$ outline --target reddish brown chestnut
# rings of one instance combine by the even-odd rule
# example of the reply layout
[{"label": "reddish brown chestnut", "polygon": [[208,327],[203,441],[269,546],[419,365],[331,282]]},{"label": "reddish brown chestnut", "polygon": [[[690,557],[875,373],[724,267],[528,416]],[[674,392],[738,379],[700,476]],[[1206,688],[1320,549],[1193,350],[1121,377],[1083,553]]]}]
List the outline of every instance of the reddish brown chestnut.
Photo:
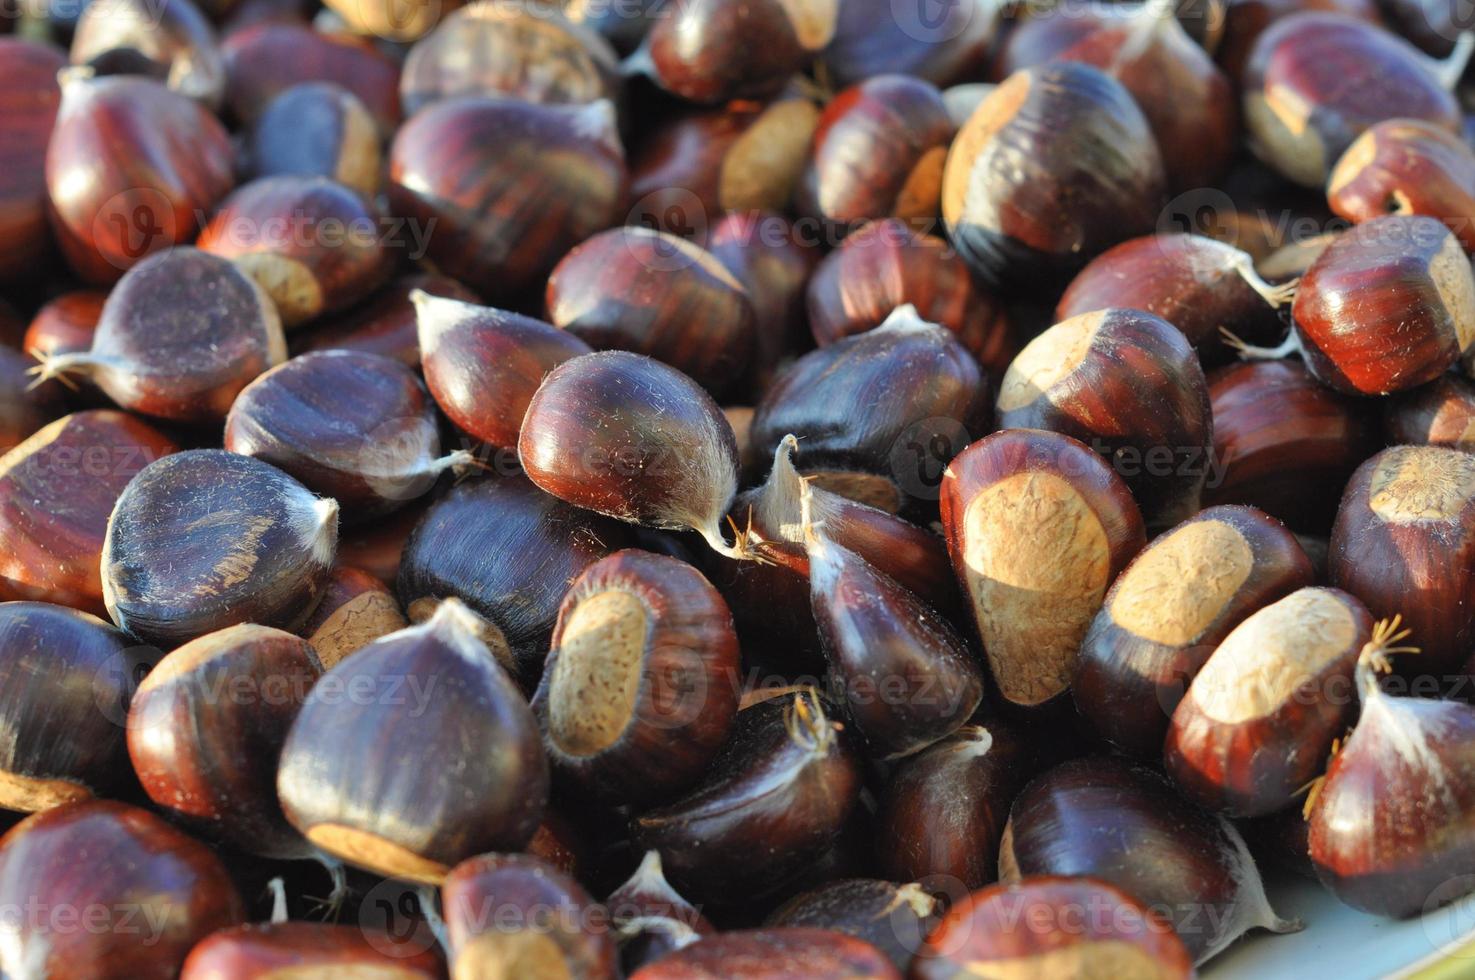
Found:
[{"label": "reddish brown chestnut", "polygon": [[359,926],[296,921],[247,924],[217,931],[197,944],[186,959],[178,980],[263,980],[284,976],[367,976],[393,980],[442,980],[446,967],[435,951],[415,948],[403,936]]},{"label": "reddish brown chestnut", "polygon": [[1475,153],[1457,134],[1425,121],[1400,119],[1381,122],[1367,129],[1345,152],[1332,170],[1326,189],[1331,210],[1355,223],[1390,214],[1430,216],[1445,221],[1468,251],[1475,251]]},{"label": "reddish brown chestnut", "polygon": [[217,930],[243,921],[244,905],[224,866],[212,851],[145,810],[112,801],[86,801],[32,815],[0,838],[0,901],[17,908],[71,909],[84,919],[24,916],[0,953],[0,970],[17,976],[86,977],[101,980],[173,980],[194,944]]},{"label": "reddish brown chestnut", "polygon": [[484,851],[521,849],[540,824],[547,797],[548,773],[534,718],[515,686],[477,635],[479,620],[457,600],[446,600],[428,622],[376,640],[323,675],[307,697],[283,747],[277,785],[282,807],[291,823],[314,844],[348,862],[383,875],[437,885],[457,862]]},{"label": "reddish brown chestnut", "polygon": [[353,92],[371,111],[383,136],[394,132],[400,118],[398,87],[399,67],[395,60],[362,39],[328,35],[310,29],[306,23],[265,21],[232,31],[221,44],[227,67],[227,103],[232,115],[245,124],[254,124],[268,105],[283,91],[304,82],[322,81],[339,84]]},{"label": "reddish brown chestnut", "polygon": [[83,8],[70,45],[70,62],[75,65],[88,65],[100,74],[144,75],[165,82],[170,89],[195,100],[213,111],[220,108],[226,85],[225,65],[212,25],[191,0],[166,0],[162,3],[124,0],[109,7]]},{"label": "reddish brown chestnut", "polygon": [[0,37],[0,74],[7,80],[0,92],[0,118],[5,119],[5,138],[0,141],[0,240],[7,244],[0,252],[0,281],[17,281],[42,270],[51,251],[47,218],[47,184],[43,173],[47,147],[60,101],[60,88],[56,76],[66,63],[61,53],[53,47],[31,41]]},{"label": "reddish brown chestnut", "polygon": [[1389,400],[1384,404],[1383,419],[1384,434],[1390,444],[1448,446],[1468,451],[1475,451],[1475,383],[1453,374],[1445,374],[1435,381]]},{"label": "reddish brown chestnut", "polygon": [[321,600],[298,633],[308,640],[325,669],[335,666],[340,660],[376,639],[405,628],[408,624],[394,596],[380,579],[363,570],[351,566],[339,565],[332,570]]},{"label": "reddish brown chestnut", "polygon": [[1228,635],[1203,665],[1175,710],[1163,750],[1167,772],[1180,791],[1192,801],[1235,817],[1263,816],[1288,808],[1321,769],[1329,749],[1355,715],[1352,681],[1357,657],[1373,633],[1373,619],[1364,606],[1350,595],[1335,589],[1303,588],[1253,614]]},{"label": "reddish brown chestnut", "polygon": [[898,980],[902,977],[885,953],[870,943],[847,934],[827,929],[797,927],[777,927],[727,932],[693,943],[632,973],[630,980],[779,980],[790,977],[803,977],[809,980]]},{"label": "reddish brown chestnut", "polygon": [[943,177],[942,212],[951,241],[971,267],[989,283],[1023,291],[1034,282],[1062,280],[1112,244],[1152,231],[1165,195],[1163,161],[1146,118],[1121,83],[1087,65],[1066,62],[1026,69],[1014,74],[989,95],[960,130],[950,149]]},{"label": "reddish brown chestnut", "polygon": [[348,312],[325,320],[311,329],[294,333],[288,348],[295,354],[315,350],[353,350],[391,357],[413,368],[421,368],[421,357],[417,334],[417,308],[411,296],[417,289],[432,296],[472,303],[480,302],[476,295],[453,279],[433,273],[415,273],[400,277]]},{"label": "reddish brown chestnut", "polygon": [[1316,581],[1313,567],[1293,534],[1263,512],[1244,506],[1218,506],[1203,511],[1155,539],[1118,575],[1083,640],[1071,688],[1077,706],[1100,736],[1133,755],[1153,762],[1160,757],[1170,718],[1192,680],[1227,635],[1258,609]]},{"label": "reddish brown chestnut", "polygon": [[79,290],[63,294],[43,305],[30,322],[21,345],[24,350],[36,356],[87,351],[92,345],[107,293],[99,290]]},{"label": "reddish brown chestnut", "polygon": [[245,152],[251,175],[257,178],[286,175],[327,177],[369,198],[375,194],[381,182],[382,156],[377,125],[363,101],[343,86],[329,82],[305,82],[285,90],[269,102],[251,130]]},{"label": "reddish brown chestnut", "polygon": [[941,518],[959,583],[968,599],[999,693],[1008,704],[1042,706],[1068,689],[1082,639],[1104,599],[1108,585],[1146,543],[1141,518],[1126,484],[1090,449],[1070,437],[1039,430],[1004,430],[973,444],[949,464],[942,481]]},{"label": "reddish brown chestnut", "polygon": [[127,484],[109,519],[101,560],[104,602],[113,621],[127,632],[167,649],[222,628],[245,621],[291,628],[303,623],[321,595],[333,557],[337,534],[337,502],[316,497],[298,482],[263,461],[219,450],[190,450],[161,458],[145,467]]},{"label": "reddish brown chestnut", "polygon": [[699,571],[677,559],[638,550],[621,550],[589,566],[573,583],[561,606],[541,682],[532,702],[553,769],[577,790],[622,803],[649,803],[671,798],[701,776],[725,741],[738,706],[738,641],[726,603]]},{"label": "reddish brown chestnut", "polygon": [[941,88],[982,77],[996,37],[1000,8],[989,5],[956,4],[931,10],[894,11],[887,0],[848,0],[839,4],[837,25],[834,37],[821,55],[823,66],[838,87],[852,85],[878,75],[900,73],[924,78]]}]

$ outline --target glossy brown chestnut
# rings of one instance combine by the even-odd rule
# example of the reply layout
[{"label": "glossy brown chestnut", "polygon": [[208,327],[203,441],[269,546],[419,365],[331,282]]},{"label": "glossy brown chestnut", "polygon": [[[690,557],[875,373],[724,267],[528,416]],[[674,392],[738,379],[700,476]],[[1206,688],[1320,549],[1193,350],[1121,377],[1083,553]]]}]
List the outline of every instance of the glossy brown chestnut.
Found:
[{"label": "glossy brown chestnut", "polygon": [[1079,62],[1096,67],[1118,79],[1141,107],[1159,147],[1169,188],[1179,192],[1217,185],[1227,171],[1237,148],[1239,123],[1234,88],[1203,48],[1189,37],[1177,18],[1172,0],[1152,0],[1131,6],[1077,0],[1024,18],[1008,35],[994,69],[1001,79],[1020,69],[1055,61]]},{"label": "glossy brown chestnut", "polygon": [[143,0],[124,0],[109,7],[84,8],[76,24],[69,52],[72,65],[87,65],[101,74],[144,75],[166,83],[170,89],[195,100],[213,111],[220,108],[226,87],[225,63],[210,22],[191,0],[166,0],[160,4]]},{"label": "glossy brown chestnut", "polygon": [[1070,760],[1034,779],[1015,800],[999,854],[1001,882],[1012,885],[1043,875],[1094,876],[1122,890],[1174,927],[1197,964],[1210,959],[1247,930],[1258,928],[1287,933],[1301,928],[1300,923],[1281,919],[1269,906],[1258,870],[1241,835],[1228,821],[1185,802],[1158,772],[1107,756]]},{"label": "glossy brown chestnut", "polygon": [[1275,311],[1291,301],[1295,286],[1271,286],[1255,272],[1249,253],[1204,235],[1171,233],[1137,238],[1113,247],[1089,263],[1072,282],[1055,308],[1057,322],[1097,310],[1119,308],[1145,310],[1171,323],[1185,335],[1206,366],[1229,361],[1233,352],[1222,342],[1221,326],[1241,336],[1268,338],[1279,335],[1280,321]]},{"label": "glossy brown chestnut", "polygon": [[134,644],[126,635],[86,613],[42,602],[0,602],[0,746],[0,807],[13,811],[35,812],[127,788],[127,755],[123,725],[136,682],[158,657],[157,651]]},{"label": "glossy brown chestnut", "polygon": [[1164,762],[1170,777],[1183,795],[1205,807],[1234,816],[1264,816],[1290,807],[1320,770],[1333,743],[1354,717],[1353,672],[1360,652],[1373,635],[1373,619],[1364,606],[1349,594],[1333,589],[1305,587],[1254,613],[1232,631],[1208,658],[1175,710],[1164,746]]},{"label": "glossy brown chestnut", "polygon": [[179,822],[204,837],[223,842],[244,853],[282,859],[310,857],[314,849],[286,822],[275,794],[277,763],[288,731],[309,691],[324,669],[312,647],[301,638],[274,628],[245,624],[207,634],[167,654],[139,684],[129,710],[127,730],[128,751],[139,780],[151,800]]},{"label": "glossy brown chestnut", "polygon": [[1424,653],[1403,665],[1419,674],[1448,681],[1475,649],[1475,568],[1470,557],[1475,551],[1475,456],[1445,447],[1396,446],[1382,451],[1365,462],[1348,482],[1331,536],[1329,559],[1330,583],[1357,596],[1376,617],[1402,614]]},{"label": "glossy brown chestnut", "polygon": [[167,456],[147,465],[127,484],[109,519],[101,558],[103,598],[112,620],[128,633],[167,649],[222,628],[244,622],[292,628],[304,622],[321,595],[336,546],[338,506],[332,499],[316,497],[294,479],[260,460],[219,450],[191,450]]},{"label": "glossy brown chestnut", "polygon": [[167,436],[135,417],[109,409],[79,412],[55,421],[0,458],[0,599],[45,599],[103,616],[104,612],[99,566],[108,518],[125,486],[145,465],[178,449]]},{"label": "glossy brown chestnut", "polygon": [[1445,374],[1435,381],[1385,401],[1383,413],[1383,432],[1390,444],[1447,446],[1468,451],[1475,451],[1475,383],[1454,374]]},{"label": "glossy brown chestnut", "polygon": [[1237,84],[1242,80],[1245,66],[1260,35],[1272,24],[1289,15],[1310,11],[1323,11],[1342,14],[1376,25],[1382,25],[1383,20],[1379,4],[1373,0],[1227,0],[1223,7],[1223,18],[1220,43],[1212,52],[1216,61],[1231,80]]},{"label": "glossy brown chestnut", "polygon": [[950,149],[943,176],[942,212],[951,241],[971,267],[989,284],[1023,290],[1032,283],[1062,281],[1109,246],[1153,230],[1166,194],[1163,161],[1146,118],[1121,83],[1087,65],[1067,62],[1026,69],[1014,74],[989,95],[960,130]]},{"label": "glossy brown chestnut", "polygon": [[817,695],[806,693],[772,698],[739,711],[731,737],[701,782],[683,798],[635,818],[631,829],[638,846],[659,851],[668,874],[682,892],[700,900],[731,903],[774,890],[812,864],[817,853],[836,841],[855,807],[861,787],[860,763],[846,730],[829,719]]},{"label": "glossy brown chestnut", "polygon": [[1082,640],[1104,599],[1108,586],[1145,543],[1143,523],[1126,484],[1088,447],[1066,436],[1041,430],[1005,430],[972,444],[949,465],[942,482],[941,518],[958,581],[969,602],[998,692],[1007,703],[1020,706],[1044,705],[1068,690]]},{"label": "glossy brown chestnut", "polygon": [[1058,977],[1089,975],[1091,971],[1103,971],[1103,975],[1141,980],[1186,980],[1194,976],[1193,957],[1174,931],[1138,899],[1103,881],[1088,877],[1040,876],[1018,884],[999,885],[976,892],[950,910],[917,955],[911,975],[914,980],[945,980],[971,971],[980,975]]},{"label": "glossy brown chestnut", "polygon": [[21,345],[22,349],[37,356],[88,351],[91,346],[108,293],[100,290],[78,290],[61,294],[41,307],[30,322]]},{"label": "glossy brown chestnut", "polygon": [[361,569],[340,564],[333,568],[320,600],[311,615],[298,632],[309,642],[325,669],[330,669],[345,657],[378,638],[405,628],[408,624],[394,596],[380,579]]},{"label": "glossy brown chestnut", "polygon": [[90,283],[109,284],[149,255],[193,239],[203,215],[234,186],[233,153],[226,130],[205,107],[158,82],[137,76],[94,76],[89,68],[76,68],[64,74],[60,106],[46,156],[45,171],[53,229],[71,268]]},{"label": "glossy brown chestnut", "polygon": [[1129,485],[1149,526],[1170,527],[1196,512],[1210,471],[1213,429],[1207,383],[1193,348],[1180,330],[1158,316],[1135,309],[1105,309],[1077,316],[1053,326],[1025,346],[1006,371],[995,408],[1002,428],[1031,428],[1061,432],[1092,446]]},{"label": "glossy brown chestnut", "polygon": [[252,125],[278,94],[300,83],[317,81],[337,83],[354,93],[372,113],[382,135],[393,133],[401,117],[398,91],[399,65],[373,45],[356,39],[319,33],[302,23],[268,21],[244,27],[229,34],[221,44],[227,67],[227,106],[238,121]]},{"label": "glossy brown chestnut", "polygon": [[442,980],[446,969],[437,951],[414,948],[402,937],[363,926],[295,921],[247,924],[219,930],[195,945],[185,961],[178,980],[262,980],[282,976],[353,976],[357,974],[387,980]]},{"label": "glossy brown chestnut", "polygon": [[[389,197],[392,213],[426,228],[426,256],[442,271],[497,303],[537,288],[559,259],[582,240],[618,222],[622,209],[626,178],[623,152],[610,103],[602,100],[577,107],[549,106],[479,97],[441,100],[418,113],[399,128],[391,148]],[[553,159],[568,165],[548,166]]]},{"label": "glossy brown chestnut", "polygon": [[764,925],[769,928],[817,928],[845,934],[870,943],[884,954],[899,971],[906,971],[942,909],[940,900],[916,883],[901,884],[874,879],[842,879],[813,889],[791,899],[770,914]]},{"label": "glossy brown chestnut", "polygon": [[921,319],[914,308],[902,305],[881,326],[804,355],[779,376],[757,405],[751,431],[753,453],[770,459],[786,436],[797,435],[803,448],[802,469],[824,488],[895,514],[913,498],[933,497],[941,470],[964,445],[991,429],[990,384],[976,361],[949,330]]},{"label": "glossy brown chestnut", "polygon": [[412,622],[427,620],[442,598],[457,597],[483,618],[481,637],[501,664],[530,688],[541,669],[560,605],[572,581],[589,565],[632,541],[624,525],[580,510],[542,492],[521,474],[487,479],[469,479],[458,484],[430,507],[404,546],[398,570],[397,595]]},{"label": "glossy brown chestnut", "polygon": [[555,3],[507,4],[476,2],[451,13],[430,34],[414,45],[405,61],[400,80],[401,102],[408,115],[435,101],[460,96],[487,96],[511,98],[539,104],[583,104],[603,99],[618,103],[621,91],[618,58],[608,42],[596,32],[567,18]]},{"label": "glossy brown chestnut", "polygon": [[5,119],[5,137],[0,142],[0,240],[7,244],[0,252],[0,281],[20,280],[42,270],[51,251],[47,214],[47,184],[43,174],[46,151],[61,98],[57,75],[66,63],[61,53],[52,46],[25,40],[0,37],[0,74],[7,80],[0,92],[0,118]]},{"label": "glossy brown chestnut", "polygon": [[441,473],[473,460],[468,450],[442,454],[434,406],[412,369],[381,355],[339,350],[304,353],[261,375],[240,393],[226,418],[224,448],[271,463],[315,492],[338,500],[346,522],[359,523],[381,517],[429,491]]},{"label": "glossy brown chestnut", "polygon": [[1420,119],[1458,134],[1463,122],[1452,90],[1467,62],[1471,49],[1465,45],[1446,62],[1434,62],[1404,40],[1368,22],[1342,14],[1311,11],[1280,18],[1260,35],[1250,54],[1242,80],[1245,119],[1252,148],[1261,159],[1290,180],[1308,187],[1322,187],[1335,163],[1362,132],[1382,120],[1394,118]]},{"label": "glossy brown chestnut", "polygon": [[1331,172],[1327,188],[1328,202],[1335,213],[1354,222],[1364,222],[1387,214],[1426,215],[1444,221],[1468,251],[1475,251],[1475,153],[1457,134],[1425,121],[1399,119],[1383,121],[1367,129],[1345,152]]},{"label": "glossy brown chestnut", "polygon": [[647,804],[670,799],[702,775],[727,738],[738,705],[739,644],[726,603],[698,570],[674,558],[628,548],[593,563],[574,581],[562,603],[540,685],[532,701],[553,770],[578,791],[626,804]]},{"label": "glossy brown chestnut", "polygon": [[376,122],[360,98],[341,85],[330,82],[305,82],[282,91],[266,105],[249,134],[246,156],[251,175],[258,178],[287,175],[328,177],[368,197],[373,197],[381,182],[382,156]]},{"label": "glossy brown chestnut", "polygon": [[1314,568],[1293,534],[1269,515],[1246,506],[1216,506],[1205,510],[1155,539],[1115,580],[1082,643],[1071,688],[1078,709],[1096,731],[1115,746],[1139,758],[1154,762],[1160,757],[1170,718],[1191,682],[1225,637],[1255,611],[1315,582]]},{"label": "glossy brown chestnut", "polygon": [[502,855],[489,854],[462,861],[446,877],[441,889],[452,974],[455,978],[532,977],[568,976],[589,980],[614,980],[620,975],[613,938],[598,916],[594,900],[577,881],[536,858],[518,854]]},{"label": "glossy brown chestnut", "polygon": [[806,241],[789,219],[773,211],[753,210],[726,214],[712,229],[708,237],[709,250],[743,286],[754,311],[755,338],[749,373],[754,391],[761,392],[770,383],[784,357],[800,346],[805,318],[805,287],[821,256],[818,249]]},{"label": "glossy brown chestnut", "polygon": [[329,318],[307,330],[295,332],[288,347],[294,354],[315,350],[354,350],[391,357],[413,368],[421,368],[421,354],[418,343],[417,308],[411,296],[417,289],[432,296],[472,303],[480,302],[476,295],[453,279],[433,273],[413,273],[398,278],[354,308],[343,314]]},{"label": "glossy brown chestnut", "polygon": [[804,977],[810,980],[900,980],[901,974],[882,951],[865,941],[835,930],[799,927],[778,927],[726,932],[689,945],[637,970],[629,980],[779,980],[790,977]]},{"label": "glossy brown chestnut", "polygon": [[992,377],[999,377],[1015,353],[1005,310],[989,293],[977,286],[967,265],[948,244],[936,236],[915,231],[898,219],[886,219],[861,226],[819,264],[807,286],[807,307],[810,330],[819,347],[877,327],[899,306],[911,304],[922,319],[949,328]]},{"label": "glossy brown chestnut", "polygon": [[45,356],[36,372],[43,378],[79,375],[92,381],[119,406],[164,419],[197,424],[223,420],[236,396],[251,380],[286,357],[284,337],[275,306],[255,282],[229,260],[182,246],[147,258],[128,271],[108,296],[88,351]]},{"label": "glossy brown chestnut", "polygon": [[1294,361],[1245,362],[1221,368],[1208,376],[1214,427],[1213,465],[1219,469],[1205,487],[1205,504],[1242,504],[1259,508],[1298,531],[1325,535],[1334,519],[1341,492],[1353,470],[1379,447],[1370,404],[1334,391],[1317,382],[1301,363]]},{"label": "glossy brown chestnut", "polygon": [[579,244],[556,265],[547,282],[546,305],[549,321],[598,350],[625,350],[646,355],[674,367],[716,395],[733,387],[749,366],[756,337],[755,312],[743,285],[708,251],[673,235],[647,228],[626,226],[602,232]]},{"label": "glossy brown chestnut", "polygon": [[12,828],[0,841],[0,901],[17,908],[73,909],[86,919],[57,920],[51,916],[23,916],[0,954],[0,970],[17,976],[86,977],[101,980],[172,980],[195,943],[217,930],[245,920],[243,903],[224,866],[211,850],[145,810],[112,801],[84,801],[36,814]]},{"label": "glossy brown chestnut", "polygon": [[1475,708],[1456,702],[1391,695],[1380,688],[1378,675],[1391,669],[1389,655],[1418,650],[1397,645],[1409,639],[1396,618],[1381,622],[1357,662],[1355,684],[1360,706],[1359,721],[1330,760],[1325,777],[1313,788],[1306,805],[1310,855],[1319,879],[1343,902],[1375,915],[1408,919],[1459,898],[1475,886],[1475,795],[1464,776],[1475,763]]},{"label": "glossy brown chestnut", "polygon": [[839,92],[826,106],[817,126],[795,203],[800,214],[848,231],[871,219],[894,217],[925,229],[933,225],[939,214],[943,166],[956,128],[937,88],[927,81],[907,75],[881,75]]},{"label": "glossy brown chestnut", "polygon": [[479,619],[457,600],[447,600],[427,622],[376,640],[323,675],[306,698],[282,750],[276,787],[290,823],[321,849],[380,875],[439,885],[453,865],[481,852],[522,849],[539,826],[548,795],[548,771],[535,720],[519,692],[477,634]]}]

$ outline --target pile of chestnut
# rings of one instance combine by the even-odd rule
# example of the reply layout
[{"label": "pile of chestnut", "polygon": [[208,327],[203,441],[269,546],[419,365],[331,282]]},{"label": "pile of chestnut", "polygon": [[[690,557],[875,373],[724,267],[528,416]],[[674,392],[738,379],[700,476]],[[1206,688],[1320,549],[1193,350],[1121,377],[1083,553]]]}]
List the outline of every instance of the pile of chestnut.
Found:
[{"label": "pile of chestnut", "polygon": [[0,10],[0,829],[0,976],[17,979],[347,977],[562,980],[713,978],[1185,978],[1248,932],[1294,932],[1303,909],[1273,909],[1262,876],[1305,875],[1372,916],[1415,918],[1475,893],[1475,78],[1465,81],[1475,38],[1455,0],[1247,0],[909,4],[883,0],[445,0],[95,0]]}]

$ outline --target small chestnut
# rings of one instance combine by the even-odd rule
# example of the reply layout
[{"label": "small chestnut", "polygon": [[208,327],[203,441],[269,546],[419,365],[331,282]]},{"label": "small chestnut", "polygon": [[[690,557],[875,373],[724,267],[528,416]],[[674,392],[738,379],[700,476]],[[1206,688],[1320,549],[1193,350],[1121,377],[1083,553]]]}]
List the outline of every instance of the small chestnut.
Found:
[{"label": "small chestnut", "polygon": [[1475,252],[1475,152],[1460,136],[1428,122],[1409,118],[1383,121],[1365,130],[1338,160],[1330,175],[1326,194],[1333,212],[1353,222],[1363,222],[1388,214],[1425,215],[1445,221],[1468,252]]},{"label": "small chestnut", "polygon": [[0,74],[6,81],[0,92],[0,116],[5,122],[4,138],[0,140],[0,240],[7,244],[0,252],[0,282],[19,281],[43,270],[51,253],[47,188],[43,165],[61,97],[57,76],[66,63],[62,54],[52,46],[22,39],[0,37]]},{"label": "small chestnut", "polygon": [[1446,373],[1431,383],[1404,393],[1386,401],[1383,413],[1384,434],[1390,444],[1448,446],[1468,451],[1475,451],[1475,382],[1453,374]]},{"label": "small chestnut", "polygon": [[267,104],[250,132],[245,153],[252,177],[292,176],[317,176],[330,178],[368,198],[373,196],[381,184],[382,155],[376,122],[360,98],[347,89],[333,82],[304,82],[282,91]]},{"label": "small chestnut", "polygon": [[91,346],[108,293],[101,290],[78,290],[62,294],[43,305],[31,320],[21,344],[22,349],[36,356],[87,351]]},{"label": "small chestnut", "polygon": [[226,88],[226,68],[212,25],[192,0],[121,0],[106,7],[84,7],[73,32],[69,54],[72,65],[86,65],[104,75],[121,74],[141,75],[164,81],[170,89],[197,101],[212,111],[219,110]]},{"label": "small chestnut", "polygon": [[331,668],[347,656],[376,639],[405,628],[408,624],[393,594],[381,580],[361,569],[341,564],[332,569],[321,599],[308,619],[298,631],[310,644],[325,669]]}]

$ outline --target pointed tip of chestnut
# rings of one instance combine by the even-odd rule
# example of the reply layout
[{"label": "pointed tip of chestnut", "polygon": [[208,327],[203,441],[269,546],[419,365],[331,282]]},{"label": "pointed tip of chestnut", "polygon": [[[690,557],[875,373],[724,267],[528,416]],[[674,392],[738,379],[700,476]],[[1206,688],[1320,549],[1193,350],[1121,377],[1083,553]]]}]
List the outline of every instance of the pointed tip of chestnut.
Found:
[{"label": "pointed tip of chestnut", "polygon": [[422,358],[433,353],[446,332],[463,322],[465,317],[474,311],[480,311],[487,308],[455,298],[437,295],[416,287],[409,292],[408,297],[415,309],[417,336]]},{"label": "pointed tip of chestnut", "polygon": [[909,330],[942,329],[939,325],[930,322],[921,316],[915,305],[907,302],[894,308],[877,329],[899,331]]},{"label": "pointed tip of chestnut", "polygon": [[617,111],[612,101],[606,98],[601,98],[573,108],[572,115],[573,122],[572,127],[575,133],[589,140],[603,143],[612,150],[623,153],[623,148],[619,136]]},{"label": "pointed tip of chestnut", "polygon": [[68,91],[76,91],[78,83],[91,81],[97,77],[96,69],[91,65],[69,65],[59,70],[57,74],[57,81],[64,98]]},{"label": "pointed tip of chestnut", "polygon": [[325,565],[331,565],[336,549],[337,535],[340,509],[337,500],[329,497],[319,497],[314,499],[310,506],[310,520],[304,523],[303,536],[310,541],[312,554],[315,559]]},{"label": "pointed tip of chestnut", "polygon": [[440,601],[431,615],[416,628],[445,640],[451,648],[470,659],[491,656],[482,637],[486,628],[486,621],[461,600],[453,596]]}]

